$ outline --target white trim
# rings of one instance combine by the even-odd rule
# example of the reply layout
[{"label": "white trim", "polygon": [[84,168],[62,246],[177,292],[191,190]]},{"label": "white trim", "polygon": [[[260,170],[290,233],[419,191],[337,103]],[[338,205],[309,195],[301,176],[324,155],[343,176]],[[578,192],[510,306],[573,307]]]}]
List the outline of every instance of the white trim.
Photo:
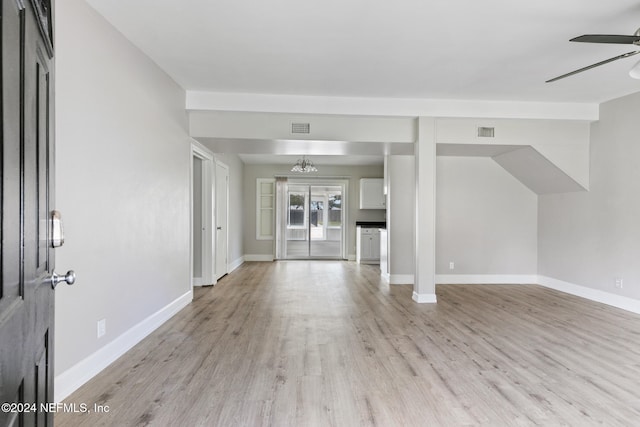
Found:
[{"label": "white trim", "polygon": [[516,284],[538,284],[538,275],[481,275],[465,274],[436,274],[436,284]]},{"label": "white trim", "polygon": [[356,261],[356,254],[350,254],[347,256],[347,260],[350,261]]},{"label": "white trim", "polygon": [[538,279],[538,283],[542,286],[552,289],[598,302],[635,313],[640,315],[640,300],[635,299],[595,289],[571,283],[545,276],[539,274]]},{"label": "white trim", "polygon": [[235,270],[241,266],[245,261],[245,257],[243,256],[240,257],[229,264],[229,273],[233,272]]},{"label": "white trim", "polygon": [[381,278],[385,280],[391,284],[390,281],[390,275],[388,273],[384,272],[381,271]]},{"label": "white trim", "polygon": [[416,277],[412,274],[390,274],[389,277],[389,283],[392,284],[414,284],[415,278]]},{"label": "white trim", "polygon": [[55,402],[60,402],[116,360],[163,324],[193,300],[193,291],[190,290],[177,299],[131,328],[112,341],[70,368],[55,377]]},{"label": "white trim", "polygon": [[[214,226],[213,219],[213,182],[212,178],[214,157],[213,153],[203,145],[196,140],[191,139],[190,178],[190,256],[191,286],[200,286],[203,284],[210,284],[215,282],[214,274],[213,257],[215,253],[215,243],[212,238],[211,230]],[[202,178],[202,221],[206,229],[203,233],[202,244],[202,276],[199,284],[197,278],[193,278],[193,208],[194,204],[193,195],[193,159],[195,156],[203,161]]]},{"label": "white trim", "polygon": [[187,110],[207,110],[282,113],[360,115],[404,117],[476,117],[580,120],[595,121],[599,119],[599,103],[528,102],[476,100],[461,100],[396,98],[336,97],[216,92],[195,91],[187,90],[185,104]]},{"label": "white trim", "polygon": [[245,262],[271,262],[275,259],[274,258],[273,254],[245,254],[244,257]]},{"label": "white trim", "polygon": [[418,293],[414,291],[412,297],[413,300],[418,303],[437,303],[437,301],[436,294],[418,294]]}]

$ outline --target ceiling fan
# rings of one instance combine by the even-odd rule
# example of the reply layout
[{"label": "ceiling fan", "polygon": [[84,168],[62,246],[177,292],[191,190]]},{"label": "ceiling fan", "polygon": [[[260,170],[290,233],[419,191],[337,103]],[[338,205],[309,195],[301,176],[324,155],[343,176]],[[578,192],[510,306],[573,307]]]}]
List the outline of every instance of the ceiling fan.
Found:
[{"label": "ceiling fan", "polygon": [[[571,42],[602,43],[619,44],[628,44],[638,46],[640,46],[640,28],[632,35],[610,35],[596,34],[584,35],[570,39]],[[548,83],[553,82],[593,68],[621,59],[630,57],[640,53],[640,49],[622,54],[588,66],[576,70],[545,81]],[[629,71],[632,78],[640,79],[640,61]]]}]

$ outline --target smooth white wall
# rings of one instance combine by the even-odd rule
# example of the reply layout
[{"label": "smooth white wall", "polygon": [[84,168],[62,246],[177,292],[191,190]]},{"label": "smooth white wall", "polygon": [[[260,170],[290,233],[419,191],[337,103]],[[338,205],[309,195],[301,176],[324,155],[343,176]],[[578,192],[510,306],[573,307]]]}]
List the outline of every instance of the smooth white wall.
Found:
[{"label": "smooth white wall", "polygon": [[[387,156],[388,194],[388,208],[389,214],[387,223],[389,243],[388,242],[389,271],[391,283],[413,283],[415,260],[414,228],[415,224],[415,156],[403,156]],[[395,280],[400,276],[400,281]]]},{"label": "smooth white wall", "polygon": [[[478,157],[446,157],[438,156],[437,161],[436,222],[436,274],[503,275],[530,275],[537,273],[537,210],[538,196],[507,172],[490,158]],[[455,270],[449,270],[449,262],[455,262]]]},{"label": "smooth white wall", "polygon": [[[602,104],[600,110],[600,121],[591,125],[591,162],[590,191],[586,193],[572,193],[540,196],[539,209],[539,275],[640,300],[640,264],[637,259],[640,252],[640,169],[637,164],[640,155],[638,110],[640,112],[640,94],[634,94]],[[623,289],[615,288],[615,278],[623,278]]]},{"label": "smooth white wall", "polygon": [[[282,114],[241,112],[233,111],[190,111],[189,118],[191,135],[198,140],[209,137],[224,138],[271,139],[289,139],[323,141],[382,142],[390,144],[399,143],[411,144],[415,139],[415,128],[414,119],[410,117],[343,116],[332,115]],[[291,134],[291,123],[310,123],[310,130],[308,134]]]},{"label": "smooth white wall", "polygon": [[[190,292],[190,201],[190,146],[184,109],[185,93],[180,87],[82,0],[67,0],[56,3],[56,170],[57,208],[62,212],[66,235],[65,246],[56,250],[57,271],[76,270],[77,282],[71,287],[60,285],[56,291],[55,372],[59,374],[101,349],[145,319]],[[106,336],[96,339],[96,321],[106,318]]]},{"label": "smooth white wall", "polygon": [[[360,166],[335,166],[317,165],[319,171],[315,176],[330,177],[350,177],[349,191],[347,242],[348,256],[355,258],[356,232],[355,221],[385,221],[385,210],[359,209],[359,178],[382,178],[384,173],[383,164],[378,165]],[[266,165],[244,164],[244,246],[245,254],[252,255],[273,255],[273,248],[274,242],[270,240],[256,240],[256,178],[272,178],[277,175],[289,176],[293,174],[289,165]],[[314,177],[305,175],[300,178],[310,178]]]}]

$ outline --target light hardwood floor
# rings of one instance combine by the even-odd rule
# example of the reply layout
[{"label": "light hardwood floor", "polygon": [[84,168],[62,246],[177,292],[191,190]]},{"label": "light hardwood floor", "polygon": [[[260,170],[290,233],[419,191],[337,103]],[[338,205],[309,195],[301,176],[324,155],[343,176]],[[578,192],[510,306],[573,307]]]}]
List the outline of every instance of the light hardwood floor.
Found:
[{"label": "light hardwood floor", "polygon": [[311,241],[311,250],[310,250],[308,241],[297,241],[291,240],[287,242],[287,258],[306,257],[327,257],[340,258],[342,253],[341,247],[343,242],[339,241]]},{"label": "light hardwood floor", "polygon": [[380,280],[378,267],[338,261],[288,261],[271,263],[246,263],[212,288],[196,289],[195,301],[132,350],[68,398],[65,402],[109,405],[109,414],[57,414],[56,426],[200,426],[352,426],[365,425],[388,426],[561,426],[640,426],[640,316],[537,286],[509,285],[446,285],[437,287],[438,305],[418,304],[411,300],[412,286],[389,286]]}]

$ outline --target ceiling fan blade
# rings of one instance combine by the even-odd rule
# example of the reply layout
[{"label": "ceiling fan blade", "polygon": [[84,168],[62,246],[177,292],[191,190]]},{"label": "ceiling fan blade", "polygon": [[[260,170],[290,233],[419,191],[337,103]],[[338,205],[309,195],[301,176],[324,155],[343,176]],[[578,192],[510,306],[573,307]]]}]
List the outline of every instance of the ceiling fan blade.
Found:
[{"label": "ceiling fan blade", "polygon": [[570,41],[575,42],[600,43],[627,44],[633,44],[640,41],[640,36],[636,35],[611,35],[592,34],[588,35],[584,35],[570,39]]},{"label": "ceiling fan blade", "polygon": [[579,69],[559,76],[546,81],[545,83],[553,82],[576,74],[611,62],[617,60],[633,56],[640,53],[640,49],[639,51],[633,51],[593,64]]}]

